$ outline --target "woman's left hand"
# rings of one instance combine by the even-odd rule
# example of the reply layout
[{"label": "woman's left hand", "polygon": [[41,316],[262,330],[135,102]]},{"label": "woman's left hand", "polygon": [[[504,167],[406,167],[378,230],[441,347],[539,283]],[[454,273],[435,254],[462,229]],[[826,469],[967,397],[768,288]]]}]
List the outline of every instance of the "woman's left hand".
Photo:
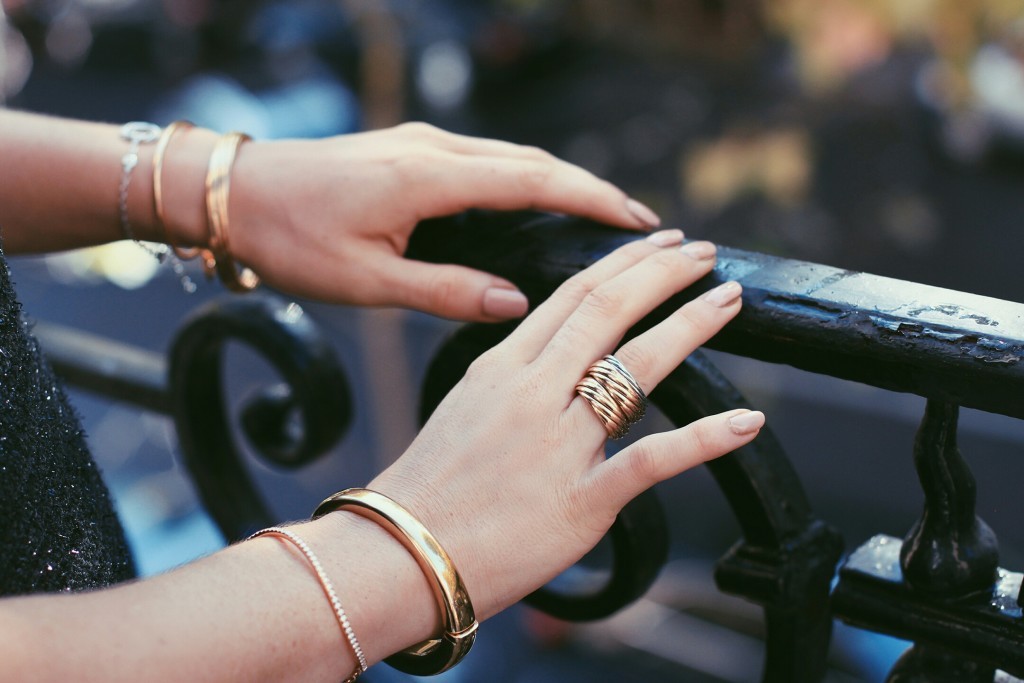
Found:
[{"label": "woman's left hand", "polygon": [[645,230],[659,223],[657,216],[606,181],[536,148],[448,133],[420,122],[389,129],[313,141],[295,140],[247,144],[241,147],[231,177],[231,249],[238,260],[253,268],[267,283],[296,294],[329,301],[377,306],[398,305],[461,320],[494,321],[523,316],[529,304],[512,283],[491,274],[459,266],[428,264],[403,258],[411,232],[419,221],[475,208],[508,210],[531,208],[580,215],[628,229]]}]

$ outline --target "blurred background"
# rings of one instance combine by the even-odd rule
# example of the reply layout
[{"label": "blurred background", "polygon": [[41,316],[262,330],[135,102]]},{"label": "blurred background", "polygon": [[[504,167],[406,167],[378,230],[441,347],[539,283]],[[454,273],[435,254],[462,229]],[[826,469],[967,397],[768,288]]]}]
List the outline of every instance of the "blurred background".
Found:
[{"label": "blurred background", "polygon": [[[243,129],[258,137],[320,137],[421,119],[452,130],[537,145],[608,178],[661,213],[666,224],[718,243],[1017,301],[1024,297],[1019,267],[1024,240],[1024,0],[439,0],[431,3],[406,0],[0,0],[0,103],[13,108],[105,121],[188,119],[216,130]],[[674,539],[671,562],[648,598],[604,623],[570,626],[519,607],[487,624],[471,657],[444,680],[540,681],[758,681],[763,649],[759,610],[715,591],[711,565],[740,535],[728,507],[705,472],[691,472],[659,487]],[[763,410],[792,458],[818,514],[842,530],[849,551],[877,532],[903,536],[920,512],[921,499],[910,450],[924,400],[715,353],[720,368]],[[353,426],[332,456],[296,474],[251,465],[281,518],[306,517],[316,500],[346,485],[359,485],[401,453],[415,432],[418,388],[427,362],[454,326],[414,312],[359,310],[301,302],[333,338],[358,398]],[[173,276],[132,243],[11,262],[14,278],[27,314],[162,351],[188,311],[223,292],[214,284],[186,296]],[[165,419],[75,394],[95,454],[112,487],[142,573],[158,572],[223,545],[178,464],[173,430]],[[964,410],[960,444],[978,479],[979,512],[1001,537],[1003,567],[1024,567],[1024,540],[1014,468],[1024,448],[1020,421]],[[829,681],[880,681],[906,643],[837,626]],[[234,348],[228,366],[234,401],[275,380],[272,371],[244,348]],[[376,668],[371,681],[405,680],[387,667]]]}]

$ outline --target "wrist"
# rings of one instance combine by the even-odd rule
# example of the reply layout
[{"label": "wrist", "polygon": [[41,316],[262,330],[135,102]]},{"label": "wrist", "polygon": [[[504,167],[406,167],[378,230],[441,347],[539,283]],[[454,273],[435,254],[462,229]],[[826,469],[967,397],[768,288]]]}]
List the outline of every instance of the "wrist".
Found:
[{"label": "wrist", "polygon": [[177,131],[166,150],[162,165],[161,182],[164,208],[163,225],[160,225],[153,208],[153,177],[152,160],[153,150],[148,150],[145,158],[140,161],[140,166],[145,168],[145,190],[139,193],[139,201],[145,208],[147,234],[145,238],[161,242],[170,242],[181,247],[208,246],[209,234],[206,215],[205,180],[211,152],[218,136],[215,132],[200,128],[188,128]]},{"label": "wrist", "polygon": [[429,583],[415,560],[395,538],[374,522],[347,511],[338,511],[304,525],[303,535],[316,550],[327,573],[331,578],[368,660],[372,663],[380,661],[394,653],[438,634],[441,627],[441,617]]}]

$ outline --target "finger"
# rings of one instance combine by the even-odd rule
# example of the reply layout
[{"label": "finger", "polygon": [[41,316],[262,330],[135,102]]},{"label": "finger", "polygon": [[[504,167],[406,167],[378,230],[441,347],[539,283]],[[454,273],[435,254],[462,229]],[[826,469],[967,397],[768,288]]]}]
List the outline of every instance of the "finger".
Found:
[{"label": "finger", "polygon": [[629,341],[616,351],[615,355],[633,376],[644,391],[648,393],[693,352],[721,330],[740,311],[742,288],[738,282],[729,281],[687,303],[654,327]]},{"label": "finger", "polygon": [[755,438],[764,424],[765,416],[762,412],[739,409],[703,418],[682,428],[645,437],[597,465],[584,483],[592,495],[595,505],[610,505],[615,512],[646,489],[695,466],[741,447]]},{"label": "finger", "polygon": [[618,188],[581,168],[552,157],[544,159],[454,155],[441,161],[429,155],[424,160],[434,168],[418,168],[420,174],[444,174],[432,182],[419,184],[425,193],[418,198],[428,210],[421,218],[457,213],[472,208],[503,210],[535,209],[582,216],[601,222],[630,229],[647,230],[660,224],[660,219],[648,208],[628,196]]},{"label": "finger", "polygon": [[551,341],[538,358],[543,367],[542,371],[558,374],[567,372],[575,379],[581,377],[590,364],[613,350],[627,330],[662,302],[707,274],[714,266],[714,247],[709,242],[688,243],[683,249],[662,249],[648,256],[611,279],[599,285],[588,293],[552,337]]},{"label": "finger", "polygon": [[618,248],[562,283],[551,296],[538,306],[516,329],[508,338],[508,345],[515,349],[524,362],[531,362],[550,341],[557,330],[590,292],[604,282],[619,274],[660,249],[677,247],[682,241],[684,236],[682,230],[672,229],[654,232],[645,239],[632,241]]},{"label": "finger", "polygon": [[[649,394],[661,381],[696,349],[721,330],[740,311],[742,288],[738,283],[729,281],[689,302],[649,330],[629,341],[613,354],[623,364],[645,393]],[[598,434],[606,429],[587,399],[577,395],[567,409],[567,418]]]},{"label": "finger", "polygon": [[426,140],[445,150],[461,154],[530,159],[544,161],[555,160],[554,156],[540,148],[494,139],[463,135],[444,130],[425,123],[413,122],[399,126],[403,131],[416,137],[421,140]]},{"label": "finger", "polygon": [[494,322],[521,317],[528,311],[528,300],[512,283],[488,273],[461,266],[432,264],[402,259],[400,267],[390,270],[385,277],[385,291],[389,292],[390,298],[379,303],[412,308],[447,318],[466,321]]}]

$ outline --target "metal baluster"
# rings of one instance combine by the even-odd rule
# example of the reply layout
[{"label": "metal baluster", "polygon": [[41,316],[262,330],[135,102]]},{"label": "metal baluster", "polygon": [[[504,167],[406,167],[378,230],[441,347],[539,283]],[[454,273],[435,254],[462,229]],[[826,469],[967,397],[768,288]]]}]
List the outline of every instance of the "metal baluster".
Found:
[{"label": "metal baluster", "polygon": [[998,563],[998,543],[994,533],[975,513],[976,495],[975,479],[957,446],[958,405],[930,399],[915,441],[914,454],[915,465],[925,494],[924,510],[922,516],[907,535],[900,553],[900,561],[906,583],[917,591],[948,598],[961,596],[991,587],[995,580]]},{"label": "metal baluster", "polygon": [[[995,534],[976,514],[976,482],[957,445],[958,405],[930,399],[914,444],[914,461],[925,496],[924,511],[904,540],[900,553],[900,564],[905,582],[913,592],[941,600],[962,598],[984,591],[987,598],[997,578],[998,560],[998,544]],[[890,673],[889,683],[912,683],[928,681],[946,681],[959,683],[992,682],[994,667],[965,660],[919,643],[905,653]]]}]

